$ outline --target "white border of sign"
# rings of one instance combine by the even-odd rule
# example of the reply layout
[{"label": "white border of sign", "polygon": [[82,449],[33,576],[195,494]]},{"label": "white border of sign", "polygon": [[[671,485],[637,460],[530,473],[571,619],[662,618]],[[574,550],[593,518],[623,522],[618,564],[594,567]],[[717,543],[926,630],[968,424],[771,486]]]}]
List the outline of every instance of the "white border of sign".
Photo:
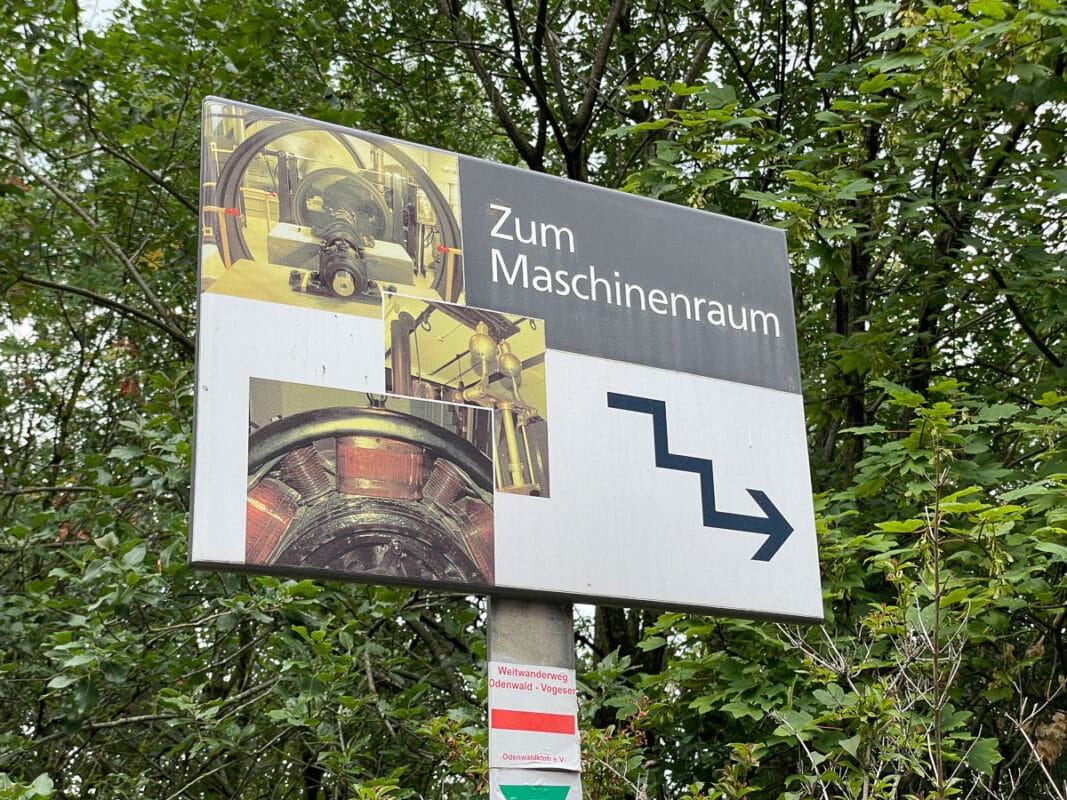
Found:
[{"label": "white border of sign", "polygon": [[[574,243],[566,263],[552,265],[572,276],[608,275],[596,304],[515,284],[499,295],[517,306],[492,309],[506,314],[544,313],[547,345],[544,355],[552,493],[546,498],[496,492],[492,502],[495,575],[490,586],[417,579],[416,585],[526,597],[680,609],[748,617],[814,622],[822,620],[822,602],[802,398],[795,385],[795,344],[783,240],[779,231],[460,157],[464,283],[471,296],[495,296],[500,283],[491,252],[499,246],[501,207],[569,230]],[[244,528],[247,513],[249,381],[254,378],[369,393],[385,390],[383,320],[251,298],[205,293],[200,296],[191,564],[199,566],[402,583],[403,578],[247,563]],[[670,263],[680,263],[685,297],[734,297],[743,309],[775,309],[775,325],[770,335],[721,324],[713,299],[703,302],[708,319],[681,324],[654,310],[616,307],[631,273],[646,287],[670,283]],[[722,355],[703,359],[697,374],[656,366],[660,351],[652,348],[638,360],[571,349],[655,335],[659,325],[693,333],[695,345],[680,341],[675,347],[703,348],[706,338]],[[575,202],[566,199],[573,189],[594,220],[597,198],[628,213],[611,231],[583,227],[583,215],[559,218]],[[699,245],[706,224],[731,259],[750,250],[763,262],[732,265]],[[719,358],[730,376],[754,373],[748,358],[764,358],[774,378],[764,382],[712,376]],[[660,265],[625,263],[628,236],[665,256]],[[568,329],[571,311],[590,314],[588,327],[604,330],[555,336],[554,331]],[[659,239],[663,219],[679,221]],[[303,120],[337,134],[346,129]]]}]

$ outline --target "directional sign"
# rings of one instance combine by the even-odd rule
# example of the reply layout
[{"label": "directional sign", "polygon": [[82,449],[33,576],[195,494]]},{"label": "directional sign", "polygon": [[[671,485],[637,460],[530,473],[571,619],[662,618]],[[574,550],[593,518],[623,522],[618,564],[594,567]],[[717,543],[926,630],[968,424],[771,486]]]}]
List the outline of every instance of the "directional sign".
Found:
[{"label": "directional sign", "polygon": [[709,459],[678,455],[669,451],[666,416],[666,404],[662,401],[608,392],[608,407],[646,413],[653,417],[653,433],[656,467],[694,473],[700,476],[700,484],[704,527],[764,534],[768,538],[753,556],[753,560],[770,561],[794,530],[763,491],[752,489],[746,490],[763,512],[763,516],[751,516],[722,512],[716,509],[713,462]]},{"label": "directional sign", "polygon": [[[676,608],[708,613],[809,622],[822,620],[821,587],[788,259],[783,231],[211,97],[205,102],[194,484],[190,560],[196,566],[402,584],[541,599]],[[500,706],[497,725],[558,724],[549,708]]]},{"label": "directional sign", "polygon": [[577,721],[576,671],[552,667],[491,661],[489,665],[489,767],[533,767],[580,771],[580,740]]},{"label": "directional sign", "polygon": [[565,800],[572,788],[565,785],[556,785],[534,786],[522,784],[508,785],[498,785],[498,792],[507,800]]},{"label": "directional sign", "polygon": [[490,800],[580,800],[582,796],[580,774],[537,769],[499,769],[491,768],[489,772],[490,780]]}]

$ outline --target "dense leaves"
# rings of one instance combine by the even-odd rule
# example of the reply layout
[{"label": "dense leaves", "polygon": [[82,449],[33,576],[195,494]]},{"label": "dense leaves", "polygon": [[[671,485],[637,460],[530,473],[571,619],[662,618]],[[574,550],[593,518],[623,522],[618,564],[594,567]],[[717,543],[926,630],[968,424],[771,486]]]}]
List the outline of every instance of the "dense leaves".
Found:
[{"label": "dense leaves", "polygon": [[227,96],[780,226],[790,236],[826,599],[826,625],[806,629],[645,611],[598,610],[578,617],[587,791],[589,798],[1067,797],[1067,577],[1067,419],[1065,235],[1066,9],[1054,0],[877,3],[581,2],[231,3],[151,0],[95,10],[71,0],[5,3],[0,48],[0,288],[3,292],[0,474],[0,792],[9,797],[313,798],[466,797],[485,793],[484,610],[481,601],[382,588],[191,572],[184,563],[190,453],[200,99]]}]

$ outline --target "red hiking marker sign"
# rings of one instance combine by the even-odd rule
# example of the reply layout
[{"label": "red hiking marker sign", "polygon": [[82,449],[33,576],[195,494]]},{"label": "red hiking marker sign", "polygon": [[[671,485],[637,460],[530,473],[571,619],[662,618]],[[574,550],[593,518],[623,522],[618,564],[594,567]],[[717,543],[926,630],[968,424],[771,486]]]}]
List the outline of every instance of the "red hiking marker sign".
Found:
[{"label": "red hiking marker sign", "polygon": [[490,723],[489,766],[503,768],[532,767],[580,772],[580,741],[577,723],[577,702],[574,671],[551,667],[489,662],[489,719]]},{"label": "red hiking marker sign", "polygon": [[577,721],[574,715],[512,710],[508,709],[493,709],[491,713],[490,728],[497,730],[505,730],[563,734],[575,734],[577,729]]}]

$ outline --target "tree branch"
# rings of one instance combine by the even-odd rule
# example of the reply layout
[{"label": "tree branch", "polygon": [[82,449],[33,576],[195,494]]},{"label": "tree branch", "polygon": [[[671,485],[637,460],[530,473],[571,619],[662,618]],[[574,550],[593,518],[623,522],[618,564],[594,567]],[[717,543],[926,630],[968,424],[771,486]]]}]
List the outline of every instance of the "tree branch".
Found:
[{"label": "tree branch", "polygon": [[612,41],[626,6],[626,0],[613,0],[593,58],[590,72],[582,102],[574,120],[576,131],[574,138],[580,150],[580,144],[591,125],[595,102],[600,94],[600,86],[606,67]]},{"label": "tree branch", "polygon": [[173,328],[157,318],[138,309],[113,300],[91,290],[71,285],[35,277],[21,273],[16,276],[16,283],[20,282],[61,292],[75,294],[89,299],[126,317],[133,318],[159,329],[173,338],[186,350],[191,354],[195,349],[194,342],[192,338]]},{"label": "tree branch", "polygon": [[457,703],[467,703],[472,702],[454,670],[446,663],[448,655],[437,636],[424,621],[420,615],[405,617],[405,620],[425,643],[443,670],[448,684],[450,694]]},{"label": "tree branch", "polygon": [[108,250],[119,260],[141,290],[146,299],[160,317],[152,323],[173,337],[189,351],[193,350],[193,340],[173,322],[171,313],[166,309],[144,280],[136,266],[117,244],[104,232],[98,226],[89,214],[46,175],[32,166],[22,150],[20,143],[15,142],[16,155],[23,168],[31,175],[41,182],[51,193],[78,216],[103,243]]},{"label": "tree branch", "polygon": [[483,88],[498,119],[512,143],[529,167],[537,171],[544,172],[543,149],[537,149],[529,143],[515,122],[507,107],[502,94],[493,81],[492,76],[477,52],[474,42],[459,18],[458,10],[453,8],[449,0],[436,0],[439,11],[450,23],[455,40],[464,52]]}]

